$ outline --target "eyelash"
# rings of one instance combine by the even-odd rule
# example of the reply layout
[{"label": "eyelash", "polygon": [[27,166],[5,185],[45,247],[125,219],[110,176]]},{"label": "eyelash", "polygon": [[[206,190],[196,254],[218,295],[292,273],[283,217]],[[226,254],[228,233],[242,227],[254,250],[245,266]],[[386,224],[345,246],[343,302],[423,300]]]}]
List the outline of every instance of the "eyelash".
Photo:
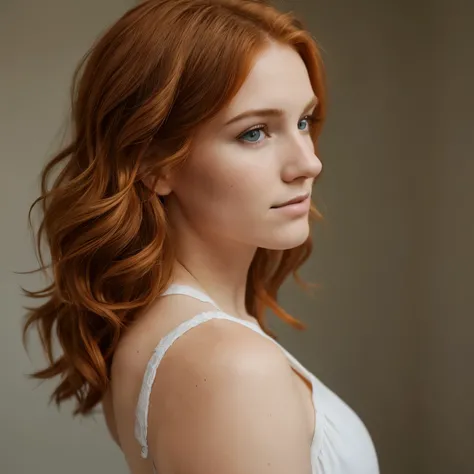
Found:
[{"label": "eyelash", "polygon": [[[253,146],[259,145],[262,142],[249,142],[242,139],[243,136],[250,132],[255,131],[260,131],[260,130],[264,131],[268,135],[267,131],[269,126],[262,124],[259,125],[257,125],[252,128],[248,129],[238,136],[238,140],[250,145]],[[300,121],[304,120],[308,121],[309,127],[309,128],[313,126],[319,121],[318,117],[314,114],[310,114],[303,117],[302,117]]]}]

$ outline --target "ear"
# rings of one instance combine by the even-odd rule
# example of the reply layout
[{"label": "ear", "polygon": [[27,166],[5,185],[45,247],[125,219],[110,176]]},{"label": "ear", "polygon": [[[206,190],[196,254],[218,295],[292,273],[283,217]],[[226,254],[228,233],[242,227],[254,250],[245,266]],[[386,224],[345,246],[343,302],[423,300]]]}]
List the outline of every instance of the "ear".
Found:
[{"label": "ear", "polygon": [[146,187],[152,191],[160,196],[164,196],[169,195],[172,191],[171,181],[170,176],[167,174],[157,178],[153,176],[148,176],[142,179],[142,181]]}]

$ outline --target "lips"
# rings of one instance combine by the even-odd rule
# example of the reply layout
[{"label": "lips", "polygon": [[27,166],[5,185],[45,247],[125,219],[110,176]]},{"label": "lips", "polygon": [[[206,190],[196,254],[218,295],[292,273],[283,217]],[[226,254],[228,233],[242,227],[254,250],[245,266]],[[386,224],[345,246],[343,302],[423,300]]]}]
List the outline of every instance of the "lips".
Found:
[{"label": "lips", "polygon": [[295,204],[299,203],[303,201],[309,197],[309,193],[306,193],[306,194],[298,196],[284,203],[280,204],[276,206],[272,206],[272,208],[278,208],[293,204]]}]

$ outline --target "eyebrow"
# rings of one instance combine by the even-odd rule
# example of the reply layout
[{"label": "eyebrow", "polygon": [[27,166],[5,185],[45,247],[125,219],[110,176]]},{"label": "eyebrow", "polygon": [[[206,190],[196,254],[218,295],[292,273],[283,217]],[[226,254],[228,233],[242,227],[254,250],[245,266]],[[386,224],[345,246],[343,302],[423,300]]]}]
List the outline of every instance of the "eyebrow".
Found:
[{"label": "eyebrow", "polygon": [[[262,117],[272,116],[279,117],[284,115],[285,113],[283,109],[278,109],[269,108],[265,109],[252,109],[238,115],[227,122],[226,122],[225,126],[227,126],[243,119],[255,116]],[[314,96],[305,108],[303,113],[306,113],[319,103],[318,97]]]}]

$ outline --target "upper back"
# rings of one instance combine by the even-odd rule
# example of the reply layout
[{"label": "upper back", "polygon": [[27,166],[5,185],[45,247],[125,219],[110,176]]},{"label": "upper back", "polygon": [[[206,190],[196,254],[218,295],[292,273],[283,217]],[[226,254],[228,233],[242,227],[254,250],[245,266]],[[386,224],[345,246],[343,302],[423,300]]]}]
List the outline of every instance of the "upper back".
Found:
[{"label": "upper back", "polygon": [[114,408],[106,410],[104,405],[104,412],[108,419],[109,428],[112,434],[114,427],[120,445],[133,474],[150,473],[149,463],[140,458],[140,447],[134,435],[134,429],[136,417],[136,409],[146,367],[158,343],[172,330],[198,313],[215,309],[211,304],[198,301],[185,296],[174,296],[159,299],[139,317],[134,325],[128,329],[120,341],[114,356],[111,372],[111,383],[110,394],[108,402]]},{"label": "upper back", "polygon": [[[208,382],[206,389],[212,392],[221,391],[224,387],[219,388],[219,381],[223,381],[222,370],[223,364],[227,364],[228,372],[236,373],[235,365],[242,367],[243,361],[251,362],[257,371],[262,370],[261,365],[277,367],[286,374],[290,370],[282,352],[269,340],[241,325],[227,321],[212,319],[174,341],[161,361],[156,375],[157,381],[149,399],[153,408],[148,416],[153,418],[145,437],[153,441],[167,431],[174,430],[189,417],[178,420],[180,410],[174,397],[176,393],[182,393],[181,400],[189,390],[189,385],[198,374],[207,374]],[[188,296],[176,296],[161,298],[143,314],[122,340],[115,355],[112,370],[112,382],[111,395],[117,435],[122,450],[131,469],[134,474],[150,473],[152,468],[150,460],[140,458],[140,446],[135,436],[136,413],[140,392],[146,382],[144,375],[151,357],[160,341],[174,332],[187,321],[191,320],[198,314],[216,310],[213,304],[199,301]],[[284,383],[291,378],[278,377]],[[217,385],[211,385],[211,380],[217,380]],[[198,404],[197,397],[191,403]],[[174,416],[174,421],[170,422],[170,416]],[[224,382],[229,385],[231,378]]]}]

